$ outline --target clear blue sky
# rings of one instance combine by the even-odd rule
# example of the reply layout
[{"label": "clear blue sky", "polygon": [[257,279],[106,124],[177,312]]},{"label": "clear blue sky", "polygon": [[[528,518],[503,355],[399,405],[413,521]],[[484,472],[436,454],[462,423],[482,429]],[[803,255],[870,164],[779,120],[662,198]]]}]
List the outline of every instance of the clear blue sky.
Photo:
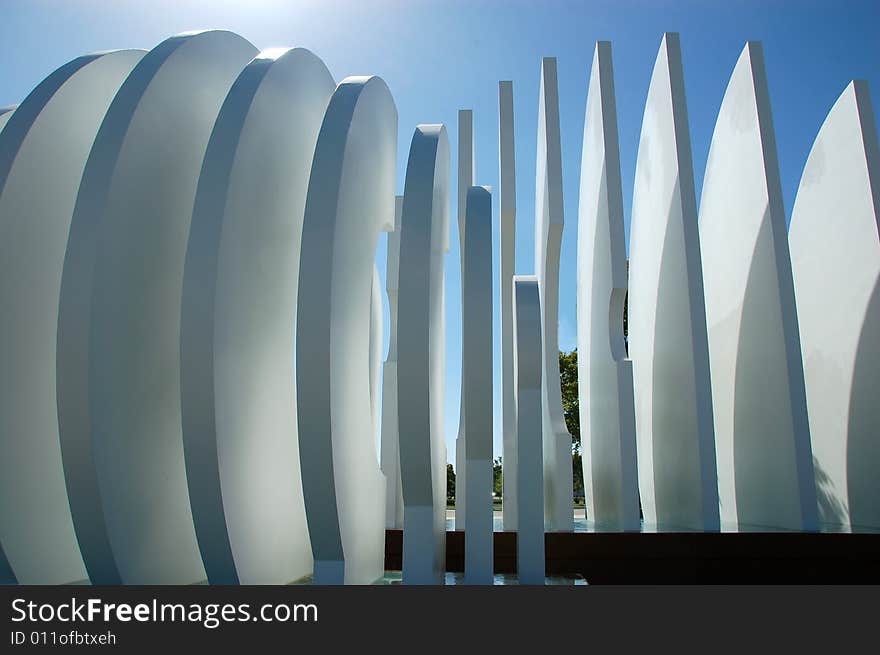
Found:
[{"label": "clear blue sky", "polygon": [[[533,273],[534,179],[540,57],[558,57],[566,223],[560,277],[560,347],[575,348],[576,219],[582,134],[589,71],[595,40],[611,40],[613,48],[627,232],[634,172],[643,107],[655,57],[663,31],[680,31],[698,198],[714,123],[730,73],[746,40],[761,40],[764,44],[786,210],[790,211],[806,156],[828,109],[852,78],[868,79],[875,101],[880,90],[880,0],[855,2],[774,0],[602,0],[578,2],[566,0],[247,0],[3,0],[0,13],[0,105],[15,104],[52,70],[78,55],[93,51],[129,47],[150,48],[166,37],[185,30],[218,27],[234,30],[261,48],[303,45],[322,57],[337,80],[356,74],[382,75],[392,91],[399,111],[398,193],[402,191],[406,158],[412,132],[417,123],[446,123],[452,144],[452,171],[456,169],[457,109],[474,109],[477,183],[498,187],[497,81],[514,80],[518,200],[516,273]],[[454,441],[458,420],[460,360],[459,257],[456,236],[447,260],[448,328],[446,422],[448,459],[454,462]],[[496,344],[495,451],[500,455],[498,356]],[[376,257],[384,262],[384,237]]]}]

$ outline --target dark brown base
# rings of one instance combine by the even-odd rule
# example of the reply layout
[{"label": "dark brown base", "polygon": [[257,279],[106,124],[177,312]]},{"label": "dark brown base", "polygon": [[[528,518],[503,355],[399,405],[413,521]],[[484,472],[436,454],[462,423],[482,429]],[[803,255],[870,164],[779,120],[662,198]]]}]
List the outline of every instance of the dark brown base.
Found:
[{"label": "dark brown base", "polygon": [[[880,583],[880,534],[808,533],[546,533],[545,538],[547,575],[573,576],[580,575],[591,584],[845,584]],[[494,532],[495,573],[516,573],[516,532]],[[450,530],[447,534],[446,555],[446,571],[464,571],[464,532]],[[401,570],[403,530],[386,530],[385,568],[389,570]]]}]

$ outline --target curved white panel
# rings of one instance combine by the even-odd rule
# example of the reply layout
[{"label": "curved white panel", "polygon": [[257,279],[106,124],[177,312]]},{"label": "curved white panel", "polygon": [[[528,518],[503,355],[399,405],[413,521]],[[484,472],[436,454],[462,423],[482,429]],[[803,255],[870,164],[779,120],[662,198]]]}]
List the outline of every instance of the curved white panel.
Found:
[{"label": "curved white panel", "polygon": [[[2,539],[0,539],[0,584],[16,584],[14,572],[12,571],[2,545]],[[11,116],[16,106],[8,106],[0,108],[0,132],[1,132]]]},{"label": "curved white panel", "polygon": [[467,504],[464,572],[466,584],[493,584],[493,465],[492,458],[493,436],[492,259],[492,212],[490,191],[485,187],[475,186],[469,188],[467,196],[462,294],[462,318],[463,386],[467,431],[465,468]]},{"label": "curved white panel", "polygon": [[562,406],[558,354],[558,311],[559,263],[563,224],[563,205],[559,108],[556,65],[556,58],[543,58],[542,63],[538,125],[536,177],[535,266],[541,297],[545,373],[543,377],[543,422],[545,505],[545,518],[549,531],[570,531],[573,527],[573,493],[571,439],[565,424]]},{"label": "curved white panel", "polygon": [[5,107],[0,107],[0,132],[11,117],[13,113],[17,106],[7,106]]},{"label": "curved white panel", "polygon": [[[459,234],[461,276],[463,280],[466,212],[466,202],[468,190],[475,182],[475,164],[473,118],[473,110],[458,110],[458,153],[457,186],[458,200],[457,215]],[[460,410],[459,427],[456,442],[455,468],[456,476],[456,493],[455,526],[457,530],[464,529],[466,522],[466,457],[464,386],[462,382],[460,389]],[[464,354],[462,352],[462,372]]]},{"label": "curved white panel", "polygon": [[499,170],[500,238],[501,356],[503,464],[502,488],[503,506],[503,529],[508,530],[517,530],[517,446],[515,384],[513,365],[514,355],[513,335],[515,318],[513,308],[515,252],[516,197],[513,89],[512,81],[500,81],[499,86]]},{"label": "curved white panel", "polygon": [[302,223],[312,156],[325,109],[335,86],[324,64],[306,49],[263,52],[241,72],[224,101],[208,144],[197,190],[184,269],[180,343],[183,432],[188,487],[196,533],[209,582],[217,584],[285,584],[312,572],[312,559],[300,481],[295,399],[294,334]]},{"label": "curved white panel", "polygon": [[[2,546],[2,539],[0,539],[0,584],[16,584],[17,581],[6,556]],[[0,108],[0,133],[15,109],[14,106]]]},{"label": "curved white panel", "polygon": [[876,126],[867,83],[855,80],[841,94],[821,127],[808,157],[793,210],[789,238],[802,348],[819,516],[822,525],[880,528],[880,476],[876,473],[880,460],[880,404],[876,403],[877,381],[880,377],[880,214],[880,163]]},{"label": "curved white panel", "polygon": [[370,391],[372,432],[375,442],[377,457],[380,457],[380,441],[379,423],[380,415],[380,396],[379,391],[382,363],[383,335],[383,315],[381,283],[378,267],[374,264],[372,274],[370,318],[369,349]]},{"label": "curved white panel", "polygon": [[88,578],[74,530],[64,478],[56,408],[56,340],[59,290],[68,235],[79,182],[95,136],[116,91],[145,52],[128,50],[80,57],[59,68],[34,89],[15,112],[5,112],[0,121],[9,120],[0,136],[0,362],[0,520],[3,548],[20,584],[63,584]]},{"label": "curved white panel", "polygon": [[760,43],[748,42],[734,69],[721,106],[711,144],[701,198],[699,228],[705,290],[716,443],[720,509],[723,528],[738,523],[740,529],[768,528],[813,529],[817,527],[816,499],[797,320],[786,231],[768,92]]},{"label": "curved white panel", "polygon": [[0,546],[0,584],[9,585],[18,584],[14,573],[3,550]]},{"label": "curved white panel", "polygon": [[403,196],[397,196],[395,200],[395,212],[394,229],[388,235],[386,265],[386,290],[389,307],[389,349],[382,371],[382,383],[381,450],[380,459],[382,472],[386,478],[386,491],[385,528],[390,529],[403,529],[403,504],[399,450],[399,439],[397,397],[397,358],[398,289],[401,215]]},{"label": "curved white panel", "polygon": [[578,384],[586,515],[600,529],[639,530],[639,522],[634,411],[633,407],[632,364],[626,357],[623,334],[623,305],[626,293],[626,258],[616,112],[610,42],[597,42],[592,65],[586,109],[582,156],[578,227],[577,315],[578,327]]},{"label": "curved white panel", "polygon": [[518,511],[517,536],[517,575],[519,584],[545,584],[545,551],[543,485],[542,391],[543,352],[541,342],[541,322],[540,299],[537,276],[514,276],[511,281],[513,292],[512,307],[515,324],[513,338],[515,349],[513,371],[515,387],[516,421],[515,440],[519,457],[516,478]]},{"label": "curved white panel", "polygon": [[400,459],[404,505],[403,566],[403,584],[442,584],[445,568],[446,457],[443,412],[445,340],[443,316],[444,260],[449,224],[449,143],[444,125],[421,125],[416,128],[410,147],[402,211],[399,261],[398,374],[406,383],[397,387],[399,413]]},{"label": "curved white panel", "polygon": [[455,444],[455,462],[454,469],[456,477],[455,508],[455,519],[454,524],[455,530],[464,530],[466,523],[466,477],[465,473],[466,461],[466,450],[464,434],[465,421],[464,412],[464,399],[462,390],[461,394],[459,428]]},{"label": "curved white panel", "polygon": [[184,259],[198,177],[212,127],[229,88],[256,51],[246,40],[227,31],[182,34],[164,41],[146,55],[129,75],[107,112],[84,172],[72,221],[61,290],[58,343],[58,398],[61,439],[71,508],[86,567],[94,583],[177,584],[204,581],[205,573],[197,544],[186,484],[181,418],[180,379],[180,317]]},{"label": "curved white panel", "polygon": [[668,32],[663,38],[654,68],[645,108],[633,194],[629,296],[629,355],[632,359],[640,494],[645,522],[669,529],[719,530],[719,516],[714,434],[704,296],[690,142],[679,36]]},{"label": "curved white panel", "polygon": [[383,575],[385,481],[379,469],[372,426],[370,387],[370,326],[372,275],[378,233],[393,215],[397,112],[386,84],[378,77],[349,77],[338,86],[331,99],[317,141],[306,202],[299,275],[296,336],[298,429],[304,498],[313,553],[315,584],[371,583]]}]

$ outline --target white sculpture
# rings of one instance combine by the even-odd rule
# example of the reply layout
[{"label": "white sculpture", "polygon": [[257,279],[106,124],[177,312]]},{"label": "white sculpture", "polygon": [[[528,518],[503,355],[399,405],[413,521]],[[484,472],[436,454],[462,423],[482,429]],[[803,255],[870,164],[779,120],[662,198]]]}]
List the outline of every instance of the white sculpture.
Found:
[{"label": "white sculpture", "polygon": [[503,502],[503,528],[508,531],[517,529],[517,448],[515,384],[513,364],[514,356],[513,332],[515,319],[513,309],[515,250],[516,198],[514,115],[512,81],[500,81],[499,86],[499,164],[500,240],[501,354],[503,462],[502,492]]},{"label": "white sculpture", "polygon": [[583,139],[579,206],[577,300],[578,338],[578,382],[583,474],[587,518],[591,519],[596,527],[605,530],[639,530],[638,482],[636,471],[636,444],[633,399],[632,363],[626,356],[623,331],[623,311],[626,294],[626,260],[616,112],[610,42],[597,42],[591,70]]},{"label": "white sculpture", "polygon": [[768,91],[760,43],[747,43],[733,72],[722,103],[711,144],[702,191],[699,227],[705,288],[721,520],[725,526],[816,530],[817,510],[797,318]]},{"label": "white sculpture", "polygon": [[[0,538],[0,584],[8,584],[10,585],[17,584],[15,574],[12,570],[2,544],[4,539]],[[0,134],[2,131],[17,106],[13,105],[0,107]]]},{"label": "white sculpture", "polygon": [[493,464],[492,460],[493,430],[492,269],[492,223],[490,191],[485,187],[474,186],[469,188],[467,196],[462,294],[462,313],[463,385],[467,435],[465,468],[467,513],[465,527],[465,584],[492,584],[494,567],[493,542]]},{"label": "white sculpture", "polygon": [[61,443],[73,517],[86,565],[93,583],[180,584],[203,581],[205,574],[196,540],[186,482],[180,410],[180,317],[184,258],[196,187],[207,142],[221,105],[237,74],[257,52],[250,43],[229,31],[187,33],[166,40],[144,56],[118,91],[99,131],[83,175],[72,220],[61,288],[58,341],[58,403]]},{"label": "white sculpture", "polygon": [[541,321],[540,298],[537,278],[533,276],[514,276],[511,282],[513,293],[515,359],[513,367],[515,379],[516,425],[515,437],[519,459],[516,474],[517,496],[517,571],[520,584],[545,584],[545,553],[543,485],[542,392],[543,352],[541,342]]},{"label": "white sculpture", "polygon": [[0,132],[11,117],[14,111],[17,107],[17,105],[12,105],[10,106],[0,107]]},{"label": "white sculpture", "polygon": [[372,426],[370,379],[370,322],[373,261],[379,230],[393,228],[397,112],[386,84],[378,77],[348,77],[339,85],[330,100],[316,144],[305,208],[300,263],[296,331],[296,383],[299,447],[305,504],[314,561],[315,584],[369,584],[382,576],[384,558],[385,480],[379,469]]},{"label": "white sculpture", "polygon": [[[81,56],[50,74],[18,107],[0,108],[0,583],[287,583],[313,572],[316,584],[372,583],[382,576],[386,527],[405,525],[404,583],[440,583],[445,563],[445,444],[443,430],[445,303],[444,256],[448,249],[449,146],[443,125],[420,125],[413,136],[403,197],[394,202],[397,114],[389,89],[379,77],[348,77],[337,87],[320,59],[303,49],[256,50],[229,31],[181,33],[146,53],[132,50]],[[793,211],[790,254],[761,46],[747,43],[730,80],[713,135],[697,222],[680,48],[676,34],[666,34],[655,63],[642,129],[633,200],[630,364],[621,328],[627,288],[619,150],[610,43],[597,43],[592,66],[583,140],[578,253],[579,378],[588,515],[599,529],[639,529],[638,484],[647,521],[664,529],[817,530],[879,530],[876,379],[880,364],[880,146],[866,83],[854,82],[841,95],[819,132],[807,162]],[[545,582],[544,530],[571,530],[571,444],[562,413],[557,344],[558,274],[563,222],[560,128],[555,58],[542,60],[537,149],[535,276],[514,276],[515,178],[512,82],[498,84],[505,529],[517,529],[519,582]],[[462,287],[462,389],[457,453],[457,529],[465,528],[465,583],[490,584],[493,579],[492,193],[474,185],[473,115],[459,112],[458,210]],[[382,289],[374,258],[379,230],[390,231],[387,284],[391,313],[391,343],[381,383]]]},{"label": "white sculpture", "polygon": [[570,531],[573,527],[573,494],[571,440],[565,424],[562,408],[558,354],[558,288],[559,262],[563,224],[563,205],[559,111],[556,65],[556,58],[543,58],[542,64],[538,125],[536,178],[535,267],[541,298],[544,358],[543,395],[543,422],[545,505],[545,518],[548,531]]},{"label": "white sculpture", "polygon": [[181,323],[181,396],[187,479],[196,533],[210,584],[286,584],[312,572],[312,559],[300,482],[294,365],[294,335],[301,232],[312,156],[325,109],[335,85],[322,61],[305,49],[277,49],[261,53],[241,72],[221,108],[206,151],[195,202],[185,261]]},{"label": "white sculpture", "polygon": [[445,127],[441,125],[419,125],[414,132],[407,166],[401,225],[399,261],[398,373],[406,383],[397,387],[399,415],[399,446],[404,504],[403,584],[442,584],[445,570],[446,447],[443,424],[445,371],[444,294],[444,258],[448,245],[449,213],[449,145]]},{"label": "white sculpture", "polygon": [[719,530],[719,518],[714,431],[703,284],[691,152],[679,35],[667,32],[663,38],[654,68],[643,120],[633,196],[629,298],[629,350],[633,371],[640,496],[645,523],[671,529]]},{"label": "white sculpture", "polygon": [[[381,281],[378,266],[374,263],[372,272],[371,299],[369,333],[369,358],[371,415],[372,433],[377,456],[377,461],[381,461],[380,406],[380,382],[382,370],[382,356],[384,331]],[[393,230],[393,222],[389,221],[380,228],[389,233]]]},{"label": "white sculpture", "polygon": [[395,213],[394,230],[389,232],[387,241],[386,276],[386,290],[389,307],[390,325],[388,354],[383,365],[382,384],[382,404],[381,449],[380,453],[381,469],[386,478],[386,494],[385,527],[389,529],[403,529],[403,504],[399,450],[399,439],[397,397],[397,358],[398,290],[400,231],[403,197],[397,196],[395,202]]},{"label": "white sculpture", "polygon": [[[468,190],[475,182],[475,166],[473,120],[472,110],[458,110],[458,162],[457,175],[458,205],[457,210],[459,233],[461,276],[463,287],[464,255],[466,213],[466,202]],[[465,473],[466,461],[465,416],[464,387],[462,382],[461,390],[459,430],[456,440],[456,459],[455,464],[456,480],[455,525],[456,530],[463,529],[466,524],[466,477]],[[462,351],[462,381],[463,375],[464,354]]]},{"label": "white sculpture", "polygon": [[866,82],[854,81],[845,89],[823,123],[808,158],[793,209],[789,238],[802,348],[819,516],[822,525],[877,529],[880,525],[880,478],[877,474],[880,432],[880,405],[876,400],[880,361],[880,158],[876,125]]},{"label": "white sculpture", "polygon": [[0,531],[3,549],[20,584],[61,584],[88,579],[73,524],[64,475],[56,409],[56,337],[61,276],[76,193],[90,149],[112,98],[144,52],[135,49],[79,57],[56,70],[34,89],[15,112],[3,112],[0,121],[6,124],[0,136],[0,362],[0,504]]},{"label": "white sculpture", "polygon": [[[17,580],[13,572],[1,544],[0,546],[0,584],[9,585],[17,584]],[[2,120],[0,120],[0,129],[2,129]]]}]

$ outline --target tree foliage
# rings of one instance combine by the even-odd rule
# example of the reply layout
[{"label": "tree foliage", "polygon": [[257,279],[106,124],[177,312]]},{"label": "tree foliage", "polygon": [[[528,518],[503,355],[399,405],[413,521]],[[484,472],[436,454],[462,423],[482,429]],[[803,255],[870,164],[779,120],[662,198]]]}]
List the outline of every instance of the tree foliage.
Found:
[{"label": "tree foliage", "polygon": [[447,501],[454,500],[455,496],[456,482],[456,476],[453,465],[451,463],[447,463],[446,471],[447,473]]},{"label": "tree foliage", "polygon": [[559,364],[562,404],[565,423],[572,440],[572,447],[574,452],[580,452],[580,432],[578,390],[577,351],[576,349],[568,353],[559,351]]},{"label": "tree foliage", "polygon": [[573,489],[575,498],[582,498],[584,493],[582,463],[578,387],[577,358],[577,349],[567,353],[559,351],[559,361],[561,392],[564,417],[567,429],[572,439],[572,459]]},{"label": "tree foliage", "polygon": [[[560,351],[559,357],[560,380],[563,411],[566,427],[572,439],[573,490],[576,498],[583,498],[584,491],[582,469],[581,441],[579,408],[577,362],[577,349],[567,353]],[[502,495],[502,484],[503,472],[502,458],[498,457],[493,462],[493,494]],[[447,499],[455,498],[455,485],[456,474],[452,464],[447,464]]]}]

